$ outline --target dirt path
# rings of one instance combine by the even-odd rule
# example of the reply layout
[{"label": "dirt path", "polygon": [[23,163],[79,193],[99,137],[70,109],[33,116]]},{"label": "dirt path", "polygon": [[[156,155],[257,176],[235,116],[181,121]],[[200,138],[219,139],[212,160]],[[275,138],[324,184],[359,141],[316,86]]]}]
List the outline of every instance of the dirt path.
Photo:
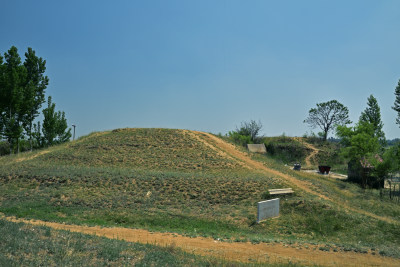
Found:
[{"label": "dirt path", "polygon": [[311,159],[315,157],[318,153],[320,150],[316,148],[316,147],[309,143],[305,142],[299,137],[295,138],[294,139],[301,143],[309,149],[313,151],[305,158],[305,162],[306,166],[311,166]]},{"label": "dirt path", "polygon": [[354,208],[347,205],[347,204],[336,199],[332,199],[316,191],[317,190],[314,185],[309,182],[299,180],[294,177],[276,170],[269,168],[260,162],[254,160],[250,158],[247,154],[236,149],[236,147],[213,135],[208,133],[194,131],[188,132],[193,135],[197,135],[196,139],[201,141],[206,145],[216,150],[221,150],[231,158],[233,158],[242,164],[245,163],[248,168],[267,172],[283,179],[289,182],[304,191],[308,193],[316,196],[336,204],[350,211],[356,212],[370,217],[396,225],[400,224],[399,222],[390,218],[381,216],[359,209]]},{"label": "dirt path", "polygon": [[[23,152],[18,155],[20,156],[16,158],[15,161],[16,162],[21,162],[34,159],[40,156],[48,153],[51,152],[57,151],[64,148],[65,147],[71,147],[71,146],[84,141],[84,139],[80,139],[75,141],[69,142],[63,146],[52,147],[49,149],[37,152]],[[104,131],[106,132],[101,132],[93,133],[92,136],[101,136],[109,133],[109,131]]]},{"label": "dirt path", "polygon": [[32,152],[24,152],[24,155],[21,157],[20,157],[15,160],[16,162],[20,162],[33,159],[39,156],[46,154],[50,152],[49,150],[45,150],[34,154],[35,155],[31,155],[28,153],[34,153]]},{"label": "dirt path", "polygon": [[329,198],[309,188],[313,186],[310,182],[301,181],[291,176],[273,169],[267,167],[263,164],[250,158],[247,154],[236,149],[236,147],[211,134],[207,133],[199,132],[191,132],[196,133],[199,138],[202,142],[208,146],[213,145],[209,142],[215,143],[219,150],[223,150],[227,154],[234,158],[242,164],[245,163],[246,167],[252,169],[265,171],[269,173],[282,178],[286,180],[307,192],[314,195],[327,200],[331,200]]},{"label": "dirt path", "polygon": [[117,239],[133,242],[163,246],[178,247],[187,252],[207,256],[212,256],[232,261],[270,263],[287,263],[289,262],[303,264],[308,266],[312,265],[335,266],[400,266],[400,259],[389,258],[376,255],[342,251],[338,252],[326,251],[321,251],[317,246],[309,245],[306,247],[298,245],[287,246],[282,244],[270,243],[250,244],[252,243],[234,242],[230,243],[217,241],[213,239],[200,237],[192,238],[170,233],[151,232],[144,230],[124,228],[105,228],[63,224],[36,220],[31,220],[17,219],[14,217],[6,217],[0,214],[1,218],[14,222],[21,222],[34,225],[44,225],[57,230],[65,230],[87,234],[108,237],[106,238]]},{"label": "dirt path", "polygon": [[[204,145],[210,148],[216,152],[219,155],[228,159],[232,160],[236,162],[240,165],[246,168],[251,169],[249,165],[242,161],[237,159],[237,158],[232,157],[232,153],[230,153],[230,155],[224,151],[210,143],[204,140],[201,136],[202,135],[207,135],[209,134],[205,133],[185,130],[184,129],[184,133],[195,139],[200,142]],[[231,150],[233,151],[237,151],[234,146],[228,143],[225,144],[228,145],[232,146]],[[231,151],[226,151],[229,152]]]}]

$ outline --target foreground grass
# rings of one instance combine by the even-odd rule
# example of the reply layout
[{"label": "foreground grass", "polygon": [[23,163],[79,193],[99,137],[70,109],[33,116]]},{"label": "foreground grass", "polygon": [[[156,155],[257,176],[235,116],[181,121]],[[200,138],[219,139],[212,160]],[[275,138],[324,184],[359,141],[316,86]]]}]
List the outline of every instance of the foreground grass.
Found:
[{"label": "foreground grass", "polygon": [[[256,203],[268,197],[266,193],[269,188],[292,187],[278,178],[268,174],[245,169],[230,159],[226,159],[213,150],[190,138],[180,131],[155,129],[110,132],[98,136],[94,135],[65,147],[58,147],[48,153],[26,161],[16,162],[10,157],[0,159],[0,211],[8,215],[75,224],[80,224],[142,228],[150,230],[175,232],[191,236],[203,236],[232,241],[303,243],[321,244],[328,248],[350,250],[361,252],[371,251],[385,255],[400,257],[400,226],[347,210],[334,202],[323,200],[298,190],[294,195],[281,197],[281,217],[256,225]],[[376,190],[363,191],[355,185],[323,177],[292,171],[273,159],[262,156],[253,157],[274,169],[311,183],[313,189],[347,205],[396,220],[400,220],[400,206],[385,199],[380,200]],[[157,165],[151,157],[156,154]]]},{"label": "foreground grass", "polygon": [[[247,264],[232,262],[227,259],[219,259],[208,257],[202,257],[187,253],[173,246],[161,247],[148,244],[139,244],[76,233],[72,233],[67,231],[55,230],[42,226],[34,226],[27,224],[10,222],[0,219],[0,266],[261,266],[258,264]],[[273,266],[296,266],[292,264],[285,264],[283,265],[270,265]]]},{"label": "foreground grass", "polygon": [[[30,169],[29,174],[20,175],[0,180],[0,188],[1,200],[0,211],[8,215],[76,224],[119,226],[180,233],[191,236],[203,236],[235,241],[268,242],[290,242],[329,244],[333,247],[346,248],[356,251],[365,251],[374,249],[384,255],[399,256],[398,249],[400,230],[398,226],[367,217],[356,213],[350,213],[331,203],[298,193],[281,199],[281,217],[259,224],[255,224],[256,202],[262,199],[267,188],[283,186],[278,183],[268,183],[263,180],[274,180],[258,174],[249,175],[245,178],[236,177],[232,174],[223,176],[211,176],[180,173],[138,172],[97,168],[86,169],[82,167],[74,171],[70,169],[57,167],[59,176],[33,175],[35,169]],[[379,214],[383,208],[396,219],[400,206],[386,201],[372,200],[373,195],[369,196],[370,200],[360,198],[361,190],[358,194],[351,184],[343,183],[353,195],[340,197],[351,200],[359,199],[358,205],[365,205],[369,202],[378,203],[366,209]],[[331,181],[332,185],[326,181],[319,181],[321,190],[330,190],[331,197],[339,197],[340,191],[336,192],[342,181]],[[108,174],[108,178],[102,177],[105,170]],[[45,170],[52,174],[50,167]]]}]

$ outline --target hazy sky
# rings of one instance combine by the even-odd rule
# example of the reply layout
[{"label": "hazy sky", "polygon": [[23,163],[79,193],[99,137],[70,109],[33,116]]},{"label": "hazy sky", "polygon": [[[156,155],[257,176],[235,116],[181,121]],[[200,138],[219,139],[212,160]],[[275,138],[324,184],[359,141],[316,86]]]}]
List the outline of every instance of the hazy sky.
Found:
[{"label": "hazy sky", "polygon": [[38,55],[47,60],[47,74],[51,81],[46,93],[52,96],[57,108],[65,111],[69,124],[76,124],[77,136],[92,132],[125,127],[157,127],[191,129],[223,134],[250,119],[260,120],[264,126],[263,131],[267,136],[280,135],[300,136],[311,131],[303,122],[311,108],[317,103],[336,99],[349,108],[351,119],[356,122],[366,106],[368,96],[373,93],[380,106],[387,138],[400,137],[400,128],[395,123],[396,114],[391,108],[394,102],[394,90],[400,78],[400,1],[363,1],[320,1],[241,1],[195,0],[168,1],[34,1],[2,0],[0,22],[0,53],[4,53],[14,44],[22,57],[28,47],[32,47]]}]

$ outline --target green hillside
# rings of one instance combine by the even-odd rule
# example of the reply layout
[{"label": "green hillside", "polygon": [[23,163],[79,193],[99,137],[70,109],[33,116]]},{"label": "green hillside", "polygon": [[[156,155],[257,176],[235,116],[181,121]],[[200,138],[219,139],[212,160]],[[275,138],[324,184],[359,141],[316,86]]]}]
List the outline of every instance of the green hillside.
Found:
[{"label": "green hillside", "polygon": [[[92,134],[70,143],[34,152],[0,158],[0,211],[6,215],[66,223],[108,226],[119,226],[180,233],[190,236],[206,236],[231,242],[281,242],[306,249],[309,244],[318,245],[323,250],[342,252],[346,251],[399,257],[400,235],[400,204],[386,199],[380,199],[377,190],[362,190],[356,185],[327,177],[292,171],[278,161],[262,155],[251,155],[239,148],[208,134],[183,130],[161,129],[121,129],[112,131]],[[269,198],[266,189],[292,187],[296,194],[281,197],[281,217],[256,224],[256,202]]]},{"label": "green hillside", "polygon": [[149,170],[182,170],[186,171],[193,170],[209,170],[229,168],[234,168],[239,167],[234,162],[220,155],[194,138],[183,130],[161,129],[119,129],[109,132],[95,133],[69,144],[54,149],[50,148],[50,153],[44,154],[32,160],[32,162],[39,162],[42,164],[52,164],[74,166],[109,167],[131,168]]}]

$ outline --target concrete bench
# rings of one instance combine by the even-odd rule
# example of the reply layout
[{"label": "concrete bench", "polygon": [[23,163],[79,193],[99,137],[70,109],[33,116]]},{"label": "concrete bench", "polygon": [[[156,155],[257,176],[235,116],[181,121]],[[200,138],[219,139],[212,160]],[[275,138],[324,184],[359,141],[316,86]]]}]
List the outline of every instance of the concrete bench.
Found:
[{"label": "concrete bench", "polygon": [[283,189],[270,189],[268,190],[271,196],[272,195],[291,194],[295,192],[291,189],[293,188],[285,188]]}]

